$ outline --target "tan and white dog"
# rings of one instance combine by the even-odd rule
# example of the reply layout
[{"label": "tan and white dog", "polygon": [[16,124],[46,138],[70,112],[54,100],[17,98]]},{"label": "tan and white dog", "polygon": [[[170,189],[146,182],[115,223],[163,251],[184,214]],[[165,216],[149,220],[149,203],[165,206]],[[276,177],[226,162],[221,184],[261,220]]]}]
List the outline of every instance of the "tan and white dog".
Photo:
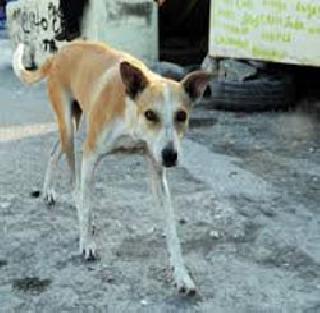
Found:
[{"label": "tan and white dog", "polygon": [[[80,229],[80,251],[86,259],[95,258],[96,248],[92,226],[92,212],[89,199],[94,169],[102,152],[110,151],[120,136],[129,136],[134,140],[144,140],[148,150],[148,156],[152,177],[152,185],[157,204],[166,215],[166,240],[175,282],[180,292],[191,294],[195,292],[195,285],[185,267],[176,230],[174,211],[166,178],[166,168],[176,166],[181,154],[181,140],[188,126],[189,114],[194,102],[201,97],[211,75],[200,70],[189,74],[180,83],[160,76],[152,72],[140,61],[128,54],[116,50],[102,44],[77,41],[65,46],[55,55],[49,59],[36,71],[26,71],[23,65],[24,44],[20,44],[14,54],[13,65],[16,75],[26,84],[33,84],[47,77],[48,93],[56,117],[60,138],[53,148],[49,160],[43,188],[43,196],[49,204],[55,203],[54,183],[52,177],[59,158],[65,153],[76,189],[76,199]],[[84,145],[80,181],[77,177],[75,167],[74,138],[74,128],[79,126],[80,117],[84,113],[87,120],[87,133]]]}]

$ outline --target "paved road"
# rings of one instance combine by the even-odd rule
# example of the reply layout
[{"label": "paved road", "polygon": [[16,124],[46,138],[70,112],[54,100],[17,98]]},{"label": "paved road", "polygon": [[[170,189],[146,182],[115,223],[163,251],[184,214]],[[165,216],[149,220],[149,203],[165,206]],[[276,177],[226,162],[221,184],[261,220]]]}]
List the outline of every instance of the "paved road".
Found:
[{"label": "paved road", "polygon": [[185,223],[178,223],[186,262],[199,288],[200,296],[191,300],[178,297],[166,273],[167,263],[162,214],[154,208],[149,189],[146,169],[143,156],[111,155],[99,166],[93,198],[96,217],[100,260],[93,263],[84,262],[77,254],[78,237],[76,212],[70,194],[65,162],[61,162],[57,173],[59,198],[56,206],[48,209],[41,200],[30,197],[30,191],[41,186],[49,150],[57,135],[53,117],[47,102],[45,84],[30,88],[23,87],[13,75],[9,65],[10,51],[3,39],[0,43],[0,294],[0,312],[213,312],[219,313],[294,312],[314,313],[320,311],[320,213],[319,206],[320,154],[319,123],[314,116],[298,112],[254,114],[250,115],[216,112],[207,113],[216,121],[214,127],[191,129],[185,143],[185,159],[182,167],[171,172],[170,179],[178,221],[183,219]]}]

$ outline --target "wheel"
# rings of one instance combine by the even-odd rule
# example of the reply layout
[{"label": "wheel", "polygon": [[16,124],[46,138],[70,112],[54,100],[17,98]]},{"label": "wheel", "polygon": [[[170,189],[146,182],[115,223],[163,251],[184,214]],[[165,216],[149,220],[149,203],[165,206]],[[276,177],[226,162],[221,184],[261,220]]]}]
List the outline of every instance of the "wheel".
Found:
[{"label": "wheel", "polygon": [[293,79],[289,74],[284,73],[282,74],[261,74],[256,78],[240,81],[221,80],[221,79],[211,81],[209,85],[210,93],[210,106],[216,109],[232,111],[244,111],[249,112],[275,110],[283,110],[287,109],[294,104],[295,98],[295,91]]}]

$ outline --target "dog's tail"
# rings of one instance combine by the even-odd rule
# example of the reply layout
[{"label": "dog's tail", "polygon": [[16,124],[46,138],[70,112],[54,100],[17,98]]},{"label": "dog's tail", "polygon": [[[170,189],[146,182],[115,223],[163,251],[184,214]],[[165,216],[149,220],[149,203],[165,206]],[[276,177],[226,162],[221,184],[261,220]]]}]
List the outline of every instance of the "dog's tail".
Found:
[{"label": "dog's tail", "polygon": [[36,83],[45,78],[48,74],[50,70],[52,63],[53,57],[49,57],[43,65],[38,69],[34,71],[30,71],[26,70],[23,64],[24,46],[24,44],[20,43],[17,48],[13,55],[12,64],[14,71],[16,75],[20,80],[26,84],[31,85]]}]

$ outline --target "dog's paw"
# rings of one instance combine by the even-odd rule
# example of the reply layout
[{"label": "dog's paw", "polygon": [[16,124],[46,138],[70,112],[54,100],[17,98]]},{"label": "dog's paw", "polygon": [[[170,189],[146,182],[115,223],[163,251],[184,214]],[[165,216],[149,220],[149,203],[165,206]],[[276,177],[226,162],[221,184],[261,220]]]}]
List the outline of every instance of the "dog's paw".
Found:
[{"label": "dog's paw", "polygon": [[54,189],[48,189],[43,192],[43,200],[47,203],[45,204],[52,206],[50,205],[55,205],[57,197],[56,193]]},{"label": "dog's paw", "polygon": [[195,296],[197,293],[197,291],[194,283],[192,279],[186,270],[179,271],[175,271],[174,269],[173,273],[174,277],[175,285],[179,293],[180,294],[186,296]]},{"label": "dog's paw", "polygon": [[82,254],[85,260],[92,261],[97,259],[97,250],[96,245],[93,239],[87,240],[80,239],[80,244],[79,246],[80,254]]}]

